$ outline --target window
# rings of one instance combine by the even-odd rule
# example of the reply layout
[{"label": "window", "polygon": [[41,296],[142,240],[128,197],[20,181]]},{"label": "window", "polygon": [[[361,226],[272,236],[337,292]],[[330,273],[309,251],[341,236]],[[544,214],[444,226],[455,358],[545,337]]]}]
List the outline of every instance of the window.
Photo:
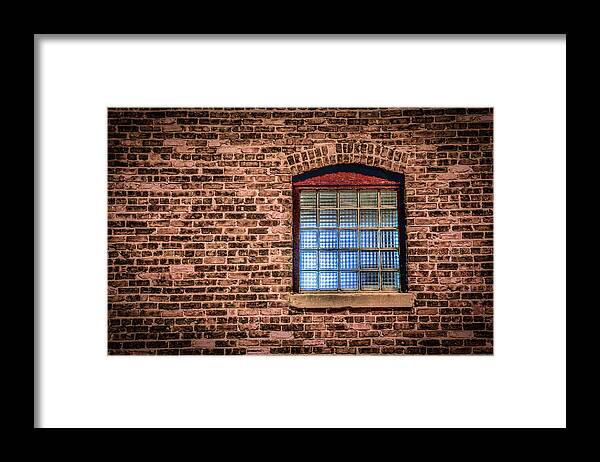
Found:
[{"label": "window", "polygon": [[293,182],[294,210],[294,291],[301,293],[344,292],[406,292],[405,238],[402,176],[374,168],[356,165],[340,165],[325,168],[294,177]]}]

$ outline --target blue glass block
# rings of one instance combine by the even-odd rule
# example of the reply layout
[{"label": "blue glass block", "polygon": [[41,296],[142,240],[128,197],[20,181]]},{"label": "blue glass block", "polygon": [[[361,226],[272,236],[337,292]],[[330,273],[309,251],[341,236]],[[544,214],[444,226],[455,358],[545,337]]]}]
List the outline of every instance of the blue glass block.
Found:
[{"label": "blue glass block", "polygon": [[339,210],[339,217],[340,227],[351,228],[357,228],[357,210]]},{"label": "blue glass block", "polygon": [[300,194],[300,207],[303,208],[315,208],[316,206],[317,199],[317,195],[316,191],[301,191]]},{"label": "blue glass block", "polygon": [[360,251],[360,267],[364,269],[378,268],[379,267],[378,263],[378,259],[379,251]]},{"label": "blue glass block", "polygon": [[374,190],[369,190],[367,191],[360,191],[360,207],[378,207],[378,199],[377,201],[378,192]]},{"label": "blue glass block", "polygon": [[319,290],[338,290],[338,273],[336,272],[325,271],[319,273]]},{"label": "blue glass block", "polygon": [[381,226],[384,227],[397,227],[398,225],[398,214],[397,210],[381,210]]},{"label": "blue glass block", "polygon": [[397,192],[394,190],[382,190],[380,194],[381,194],[381,206],[383,207],[390,206],[397,207]]},{"label": "blue glass block", "polygon": [[379,290],[379,274],[381,273],[375,272],[361,272],[360,275],[361,289],[368,290]]},{"label": "blue glass block", "polygon": [[380,248],[398,248],[398,230],[380,230]]},{"label": "blue glass block", "polygon": [[314,272],[300,271],[300,290],[318,290],[318,272]]},{"label": "blue glass block", "polygon": [[318,269],[318,255],[317,251],[300,251],[300,270],[314,270]]},{"label": "blue glass block", "polygon": [[300,231],[300,246],[302,249],[309,248],[317,248],[318,235],[318,231]]},{"label": "blue glass block", "polygon": [[319,207],[323,208],[324,207],[333,207],[333,208],[337,207],[337,191],[319,191]]},{"label": "blue glass block", "polygon": [[339,248],[358,248],[358,230],[339,230]]},{"label": "blue glass block", "polygon": [[340,272],[340,288],[343,290],[358,290],[358,272]]},{"label": "blue glass block", "polygon": [[360,227],[377,227],[379,222],[378,217],[378,210],[360,210]]},{"label": "blue glass block", "polygon": [[333,209],[334,210],[326,209],[321,209],[319,212],[319,227],[324,227],[337,228],[337,210]]},{"label": "blue glass block", "polygon": [[331,269],[329,270],[338,269],[338,255],[337,251],[319,251],[319,268],[322,270]]},{"label": "blue glass block", "polygon": [[358,251],[340,251],[339,254],[339,264],[341,270],[345,270],[358,269]]},{"label": "blue glass block", "polygon": [[300,227],[304,228],[313,227],[311,228],[317,227],[316,210],[300,210]]},{"label": "blue glass block", "polygon": [[339,207],[358,207],[358,193],[355,191],[351,191],[345,190],[339,192]]},{"label": "blue glass block", "polygon": [[399,269],[399,255],[398,251],[381,251],[381,267],[388,269]]},{"label": "blue glass block", "polygon": [[338,244],[338,230],[321,230],[319,236],[319,248],[337,248]]},{"label": "blue glass block", "polygon": [[378,248],[378,231],[360,231],[360,244],[361,248]]},{"label": "blue glass block", "polygon": [[382,289],[400,289],[400,273],[396,271],[390,272],[381,272]]}]

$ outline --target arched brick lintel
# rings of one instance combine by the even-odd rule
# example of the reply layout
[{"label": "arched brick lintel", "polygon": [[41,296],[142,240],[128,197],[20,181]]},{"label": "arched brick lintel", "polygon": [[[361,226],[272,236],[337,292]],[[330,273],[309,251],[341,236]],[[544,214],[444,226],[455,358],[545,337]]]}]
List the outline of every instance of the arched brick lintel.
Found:
[{"label": "arched brick lintel", "polygon": [[360,164],[377,167],[397,173],[404,173],[414,154],[414,148],[409,146],[385,146],[379,143],[367,142],[341,142],[339,143],[326,143],[303,149],[287,156],[287,160],[292,174],[295,175],[330,165],[345,164]]}]

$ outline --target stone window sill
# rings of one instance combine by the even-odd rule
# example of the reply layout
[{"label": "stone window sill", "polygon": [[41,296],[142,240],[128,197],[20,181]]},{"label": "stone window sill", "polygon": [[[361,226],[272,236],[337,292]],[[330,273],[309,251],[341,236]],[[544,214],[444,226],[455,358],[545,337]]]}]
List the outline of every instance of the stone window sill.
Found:
[{"label": "stone window sill", "polygon": [[376,293],[308,293],[292,294],[290,298],[290,305],[292,308],[305,309],[316,309],[339,308],[347,309],[358,308],[371,308],[375,309],[384,308],[409,308],[413,306],[415,293],[381,292]]}]

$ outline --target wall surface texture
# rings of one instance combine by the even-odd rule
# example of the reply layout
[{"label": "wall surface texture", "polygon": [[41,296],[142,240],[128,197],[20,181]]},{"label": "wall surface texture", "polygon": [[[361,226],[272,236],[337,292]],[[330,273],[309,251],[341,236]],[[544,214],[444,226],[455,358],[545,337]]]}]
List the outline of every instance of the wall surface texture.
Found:
[{"label": "wall surface texture", "polygon": [[[489,354],[493,353],[493,132],[491,108],[301,108],[211,109],[109,108],[108,113],[108,354]],[[289,303],[292,284],[292,175],[338,163],[357,163],[405,174],[408,288],[416,297],[412,308],[360,309],[291,309]]]}]

